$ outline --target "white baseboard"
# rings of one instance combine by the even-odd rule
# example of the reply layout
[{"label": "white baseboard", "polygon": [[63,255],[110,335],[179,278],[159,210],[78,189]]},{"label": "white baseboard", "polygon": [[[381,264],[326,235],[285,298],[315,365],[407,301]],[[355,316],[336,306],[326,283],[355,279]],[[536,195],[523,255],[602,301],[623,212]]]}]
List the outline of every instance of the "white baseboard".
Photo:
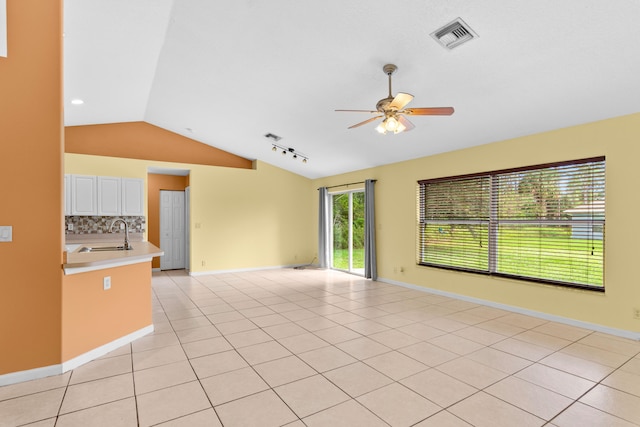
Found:
[{"label": "white baseboard", "polygon": [[283,265],[262,267],[241,269],[217,270],[203,271],[197,272],[189,271],[189,275],[194,277],[198,276],[213,275],[217,274],[234,273],[251,272],[253,271],[270,270],[299,267],[308,265],[306,264],[292,264],[290,265]]},{"label": "white baseboard", "polygon": [[62,363],[62,373],[67,372],[117,349],[122,346],[130,343],[154,331],[154,325],[152,324],[148,326],[101,346],[81,355]]},{"label": "white baseboard", "polygon": [[52,376],[62,374],[62,365],[58,364],[59,365],[54,365],[43,367],[1,375],[0,376],[0,386],[3,386]]},{"label": "white baseboard", "polygon": [[47,377],[61,374],[68,371],[76,368],[86,363],[98,358],[154,331],[154,326],[152,324],[132,333],[122,337],[60,364],[43,367],[0,375],[0,386],[8,385]]},{"label": "white baseboard", "polygon": [[640,332],[636,332],[614,328],[582,321],[523,308],[467,296],[440,290],[407,283],[384,278],[378,278],[377,281],[424,292],[448,297],[483,305],[533,317],[565,324],[572,326],[604,333],[629,339],[640,341]]}]

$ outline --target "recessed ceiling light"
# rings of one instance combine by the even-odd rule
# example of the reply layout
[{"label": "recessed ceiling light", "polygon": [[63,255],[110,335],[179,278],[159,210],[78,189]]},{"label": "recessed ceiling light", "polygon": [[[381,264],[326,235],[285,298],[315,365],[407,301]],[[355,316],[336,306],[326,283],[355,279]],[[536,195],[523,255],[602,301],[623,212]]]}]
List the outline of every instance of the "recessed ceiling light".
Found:
[{"label": "recessed ceiling light", "polygon": [[84,104],[84,101],[81,99],[75,99],[71,100],[71,102],[73,105],[80,105]]}]

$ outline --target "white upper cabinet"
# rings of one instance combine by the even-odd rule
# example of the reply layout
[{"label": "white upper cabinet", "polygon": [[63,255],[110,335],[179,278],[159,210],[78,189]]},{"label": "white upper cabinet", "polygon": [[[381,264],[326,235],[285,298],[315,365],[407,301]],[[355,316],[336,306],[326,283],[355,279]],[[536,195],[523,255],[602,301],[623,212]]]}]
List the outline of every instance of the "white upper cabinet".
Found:
[{"label": "white upper cabinet", "polygon": [[71,192],[71,175],[65,173],[64,178],[64,199],[65,197],[64,214],[67,215],[71,215],[72,209],[72,204],[71,199],[72,201]]},{"label": "white upper cabinet", "polygon": [[129,178],[98,176],[77,175],[65,175],[65,215],[90,216],[144,216],[144,180],[137,178]]},{"label": "white upper cabinet", "polygon": [[71,175],[71,215],[97,215],[97,176],[75,175]]},{"label": "white upper cabinet", "polygon": [[121,178],[117,177],[113,177],[97,176],[98,194],[98,215],[105,216],[116,216],[121,214],[122,197],[121,186]]},{"label": "white upper cabinet", "polygon": [[122,205],[121,214],[124,216],[140,216],[144,215],[144,183],[143,179],[133,178],[121,178],[122,200]]}]

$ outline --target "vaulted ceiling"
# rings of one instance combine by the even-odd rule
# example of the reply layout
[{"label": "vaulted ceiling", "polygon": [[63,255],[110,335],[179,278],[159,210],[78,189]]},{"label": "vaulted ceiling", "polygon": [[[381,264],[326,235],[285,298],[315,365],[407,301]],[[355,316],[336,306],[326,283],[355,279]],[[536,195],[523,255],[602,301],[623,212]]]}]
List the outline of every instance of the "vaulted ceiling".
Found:
[{"label": "vaulted ceiling", "polygon": [[[640,111],[640,3],[636,0],[484,0],[406,0],[399,2],[375,0],[328,0],[318,1],[282,0],[65,0],[64,77],[66,126],[137,121],[143,121],[250,159],[257,159],[313,179],[613,117]],[[410,117],[416,128],[407,133],[379,135],[373,122],[350,130],[346,128],[373,116],[368,113],[334,112],[338,109],[374,110],[377,101],[388,96],[387,77],[381,67],[389,62],[399,66],[393,77],[393,93],[406,92],[415,96],[409,107],[454,106],[454,115]],[[430,34],[460,17],[478,37],[450,50],[439,44]],[[307,163],[273,152],[268,132],[283,138],[276,143],[310,158]],[[83,99],[84,105],[72,105],[72,99]]]}]

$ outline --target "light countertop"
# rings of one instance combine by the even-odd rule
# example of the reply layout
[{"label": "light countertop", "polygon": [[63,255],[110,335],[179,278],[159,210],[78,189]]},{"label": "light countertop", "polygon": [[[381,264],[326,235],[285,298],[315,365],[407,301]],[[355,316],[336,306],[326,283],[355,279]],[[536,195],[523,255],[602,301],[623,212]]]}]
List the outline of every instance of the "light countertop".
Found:
[{"label": "light countertop", "polygon": [[164,253],[161,249],[150,243],[145,241],[131,242],[132,250],[87,252],[79,252],[84,246],[93,247],[120,246],[124,243],[121,240],[111,242],[104,241],[92,243],[89,242],[80,244],[76,243],[66,245],[67,254],[65,263],[62,266],[64,270],[65,274],[75,274],[90,271],[149,261],[154,257],[162,256]]}]

